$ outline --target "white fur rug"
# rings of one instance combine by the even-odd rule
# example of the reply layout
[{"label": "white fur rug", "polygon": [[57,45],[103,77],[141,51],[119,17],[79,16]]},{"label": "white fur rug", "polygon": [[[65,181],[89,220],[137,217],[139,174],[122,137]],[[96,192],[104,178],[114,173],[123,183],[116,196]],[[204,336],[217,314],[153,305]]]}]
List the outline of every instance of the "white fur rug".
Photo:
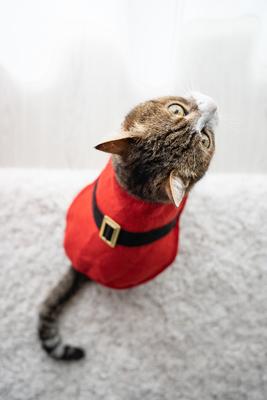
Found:
[{"label": "white fur rug", "polygon": [[174,265],[152,282],[131,290],[116,291],[97,286],[89,286],[73,300],[62,319],[61,330],[66,341],[83,346],[87,351],[87,358],[81,362],[66,364],[49,359],[40,348],[36,334],[37,308],[49,289],[64,271],[68,263],[62,248],[65,211],[74,194],[96,174],[91,171],[46,171],[1,169],[0,174],[0,316],[0,400],[69,400],[216,400],[267,400],[267,177],[251,175],[211,175],[199,183],[190,197],[182,221],[180,253]]}]

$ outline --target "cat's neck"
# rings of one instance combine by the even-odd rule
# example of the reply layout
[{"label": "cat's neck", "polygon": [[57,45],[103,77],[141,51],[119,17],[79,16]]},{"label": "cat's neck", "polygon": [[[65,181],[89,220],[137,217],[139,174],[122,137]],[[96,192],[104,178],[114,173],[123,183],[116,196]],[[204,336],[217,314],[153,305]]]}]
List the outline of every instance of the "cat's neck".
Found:
[{"label": "cat's neck", "polygon": [[162,203],[164,204],[169,203],[169,199],[167,198],[165,193],[163,193],[159,190],[159,186],[154,181],[150,182],[146,177],[144,172],[141,167],[138,166],[138,164],[124,160],[120,156],[114,155],[112,157],[112,163],[115,175],[118,182],[122,188],[130,194],[142,200],[157,203]]},{"label": "cat's neck", "polygon": [[112,155],[111,161],[112,163],[114,172],[117,180],[121,187],[127,192],[137,197],[142,198],[141,194],[138,190],[134,190],[134,194],[130,184],[132,171],[131,170],[127,164],[127,163],[122,160],[120,156],[114,155]]}]

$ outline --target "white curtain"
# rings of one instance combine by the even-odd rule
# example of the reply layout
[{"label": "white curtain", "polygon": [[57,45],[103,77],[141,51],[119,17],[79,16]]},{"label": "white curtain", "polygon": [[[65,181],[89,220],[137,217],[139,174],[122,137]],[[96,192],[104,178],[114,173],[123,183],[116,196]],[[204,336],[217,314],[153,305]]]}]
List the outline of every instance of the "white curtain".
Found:
[{"label": "white curtain", "polygon": [[93,145],[118,130],[124,114],[135,104],[146,99],[169,94],[180,95],[192,89],[201,91],[213,97],[219,103],[220,123],[217,135],[217,151],[212,167],[216,172],[267,172],[267,3],[263,0],[246,1],[242,0],[183,0],[21,0],[0,1],[0,165],[22,167],[100,167],[105,157],[93,149]]}]

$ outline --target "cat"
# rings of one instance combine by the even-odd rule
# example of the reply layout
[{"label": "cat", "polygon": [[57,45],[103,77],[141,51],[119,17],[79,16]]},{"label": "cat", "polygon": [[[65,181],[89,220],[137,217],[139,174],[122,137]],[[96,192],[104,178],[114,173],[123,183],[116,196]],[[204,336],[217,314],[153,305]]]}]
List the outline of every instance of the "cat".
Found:
[{"label": "cat", "polygon": [[[207,171],[215,149],[214,129],[217,123],[217,107],[214,100],[196,91],[184,97],[167,96],[145,102],[136,106],[125,118],[119,135],[97,145],[97,149],[111,154],[111,159],[97,181],[82,191],[68,211],[65,241],[65,251],[73,263],[58,284],[49,294],[40,309],[38,332],[43,349],[53,358],[59,360],[78,360],[85,356],[84,349],[63,344],[58,329],[58,318],[65,304],[85,283],[95,281],[117,289],[131,287],[153,278],[170,264],[176,255],[178,238],[178,220],[186,201],[189,192],[195,184]],[[100,265],[99,259],[104,260],[107,253],[110,263]],[[125,220],[127,232],[115,220]],[[105,217],[98,205],[105,210],[108,209],[110,216]],[[86,215],[88,209],[91,202],[90,217]],[[143,262],[139,269],[140,258]],[[137,258],[139,264],[133,264]]]}]

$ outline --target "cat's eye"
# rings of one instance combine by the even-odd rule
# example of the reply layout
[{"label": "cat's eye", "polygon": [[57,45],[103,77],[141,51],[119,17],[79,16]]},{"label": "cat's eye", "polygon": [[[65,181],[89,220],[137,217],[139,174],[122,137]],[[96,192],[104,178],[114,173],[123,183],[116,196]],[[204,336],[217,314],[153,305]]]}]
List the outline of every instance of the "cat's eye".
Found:
[{"label": "cat's eye", "polygon": [[209,148],[211,144],[210,138],[208,134],[206,132],[202,131],[201,134],[201,142],[204,147]]},{"label": "cat's eye", "polygon": [[177,104],[172,104],[168,106],[168,110],[172,113],[180,117],[183,117],[185,115],[185,111],[183,107],[181,105]]}]

